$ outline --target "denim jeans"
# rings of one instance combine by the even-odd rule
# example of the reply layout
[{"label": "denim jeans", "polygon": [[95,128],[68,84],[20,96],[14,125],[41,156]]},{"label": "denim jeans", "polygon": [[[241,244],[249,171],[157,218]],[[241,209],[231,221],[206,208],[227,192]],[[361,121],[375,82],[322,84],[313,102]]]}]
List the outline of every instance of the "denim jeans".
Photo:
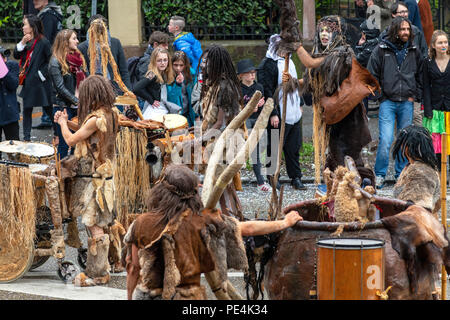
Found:
[{"label": "denim jeans", "polygon": [[[261,173],[260,149],[260,144],[259,141],[256,147],[253,151],[251,155],[251,161],[254,173],[257,180],[257,184],[260,185],[264,183],[264,178]],[[254,126],[256,122],[257,119],[249,118],[246,121],[246,125],[249,130],[249,134],[250,134],[251,130]]]},{"label": "denim jeans", "polygon": [[[376,158],[375,167],[375,172],[376,176],[381,176],[385,178],[389,164],[390,149],[394,138],[394,131],[396,121],[397,123],[397,133],[403,128],[412,124],[413,114],[413,102],[408,101],[402,102],[397,102],[386,100],[380,104],[379,113],[379,141]],[[397,178],[407,163],[407,159],[404,159],[398,155],[395,156],[395,177]]]},{"label": "denim jeans", "polygon": [[[57,151],[61,159],[67,156],[68,154],[69,147],[64,139],[62,135],[61,128],[59,124],[55,123],[57,136],[59,137],[59,142],[58,146]],[[77,116],[77,109],[69,108],[65,108],[67,110],[68,116],[68,120],[72,119],[73,117]],[[64,108],[61,107],[53,107],[53,115],[58,111],[63,111]]]}]

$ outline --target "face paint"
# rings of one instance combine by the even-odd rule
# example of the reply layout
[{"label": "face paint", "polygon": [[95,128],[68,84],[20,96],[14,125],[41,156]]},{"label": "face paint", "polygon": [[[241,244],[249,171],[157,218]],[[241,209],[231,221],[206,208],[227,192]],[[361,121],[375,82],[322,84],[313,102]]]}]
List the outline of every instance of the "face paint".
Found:
[{"label": "face paint", "polygon": [[327,47],[329,44],[331,40],[332,36],[332,32],[330,32],[328,27],[327,26],[323,26],[325,27],[322,27],[320,33],[319,32],[320,39],[322,46]]}]

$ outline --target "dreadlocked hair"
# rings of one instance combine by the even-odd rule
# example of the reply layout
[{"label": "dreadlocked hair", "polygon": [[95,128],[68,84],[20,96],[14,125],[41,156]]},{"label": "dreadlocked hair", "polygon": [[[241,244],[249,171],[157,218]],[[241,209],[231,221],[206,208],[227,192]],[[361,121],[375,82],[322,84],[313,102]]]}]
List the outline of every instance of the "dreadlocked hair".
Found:
[{"label": "dreadlocked hair", "polygon": [[[89,71],[91,75],[97,74],[97,61],[100,60],[101,64],[102,73],[105,78],[108,73],[108,64],[110,64],[113,72],[113,78],[125,95],[132,97],[136,97],[125,85],[119,73],[117,64],[112,54],[108,39],[108,31],[106,25],[106,19],[99,14],[90,18],[89,22],[88,37],[89,35],[88,53],[90,61],[90,66]],[[92,20],[96,16],[99,18]]]},{"label": "dreadlocked hair", "polygon": [[172,164],[166,168],[164,178],[149,191],[146,205],[149,212],[162,215],[167,224],[172,218],[188,209],[191,209],[193,213],[200,213],[201,209],[203,209],[203,204],[197,189],[199,181],[198,178],[193,171],[184,165],[176,165]]},{"label": "dreadlocked hair", "polygon": [[112,113],[116,96],[114,92],[113,88],[109,81],[103,77],[98,75],[91,75],[84,80],[80,85],[79,90],[79,97],[78,120],[80,124],[84,122],[88,114],[98,109],[102,108],[109,113]]},{"label": "dreadlocked hair", "polygon": [[213,45],[208,49],[205,70],[203,70],[204,82],[201,91],[201,99],[203,99],[210,88],[216,86],[220,86],[228,90],[222,95],[231,95],[228,97],[223,97],[225,102],[231,98],[240,102],[229,104],[220,102],[220,97],[218,100],[219,107],[223,109],[226,115],[235,115],[239,113],[239,107],[243,104],[243,100],[240,83],[230,55],[226,49],[219,45]]},{"label": "dreadlocked hair", "polygon": [[432,167],[433,169],[438,170],[439,166],[438,160],[434,151],[432,138],[428,130],[422,126],[411,125],[402,129],[401,129],[397,136],[392,152],[393,156],[397,156],[401,159],[407,159],[406,156],[407,156],[415,161],[420,161]]}]

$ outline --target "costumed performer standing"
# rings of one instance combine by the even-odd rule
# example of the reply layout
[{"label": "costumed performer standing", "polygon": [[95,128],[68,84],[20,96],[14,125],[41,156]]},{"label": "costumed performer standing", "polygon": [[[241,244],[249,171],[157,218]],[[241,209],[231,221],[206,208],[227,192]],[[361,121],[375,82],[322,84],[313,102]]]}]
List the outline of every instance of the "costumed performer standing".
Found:
[{"label": "costumed performer standing", "polygon": [[[308,54],[301,44],[295,49],[300,60],[306,67],[304,79],[299,80],[304,93],[312,95],[314,113],[313,124],[313,135],[315,154],[315,175],[316,183],[320,183],[320,168],[329,168],[332,172],[340,165],[345,166],[344,159],[346,155],[354,159],[361,178],[369,178],[373,186],[376,181],[372,170],[364,167],[360,152],[371,140],[368,122],[362,100],[371,93],[379,88],[377,81],[369,72],[358,63],[350,46],[345,40],[344,33],[345,23],[340,16],[327,16],[319,20],[314,40],[312,55]],[[283,82],[288,82],[289,74],[283,73]],[[328,148],[328,153],[325,159],[326,148]]]},{"label": "costumed performer standing", "polygon": [[79,102],[78,115],[80,127],[74,134],[69,130],[67,110],[55,112],[54,120],[60,125],[62,135],[68,146],[75,147],[74,157],[78,160],[74,170],[76,174],[72,179],[69,187],[70,197],[68,208],[74,218],[81,214],[82,222],[86,225],[88,232],[88,252],[85,272],[79,274],[74,280],[74,284],[82,286],[87,286],[108,283],[110,267],[108,260],[108,252],[110,240],[108,234],[104,232],[113,221],[114,188],[113,181],[113,166],[116,136],[119,128],[118,115],[118,110],[114,107],[115,95],[112,85],[107,79],[97,75],[91,75],[82,82],[79,89]]},{"label": "costumed performer standing", "polygon": [[[214,148],[214,140],[218,138],[227,125],[237,116],[243,107],[243,99],[240,82],[238,78],[232,62],[231,56],[225,48],[214,44],[203,53],[202,59],[206,57],[206,61],[205,66],[202,70],[203,86],[202,84],[200,99],[202,107],[202,114],[203,118],[202,127],[202,135],[201,140],[206,143],[206,149],[211,154]],[[224,214],[231,214],[243,220],[241,205],[238,197],[236,193],[236,186],[232,181],[225,190],[220,199],[220,203],[221,209]],[[233,136],[234,141],[227,142],[226,152],[223,159],[233,159],[239,148],[245,144],[244,138],[245,124]],[[217,166],[216,178],[220,175],[225,166],[222,165]],[[240,175],[236,178],[240,179]]]}]

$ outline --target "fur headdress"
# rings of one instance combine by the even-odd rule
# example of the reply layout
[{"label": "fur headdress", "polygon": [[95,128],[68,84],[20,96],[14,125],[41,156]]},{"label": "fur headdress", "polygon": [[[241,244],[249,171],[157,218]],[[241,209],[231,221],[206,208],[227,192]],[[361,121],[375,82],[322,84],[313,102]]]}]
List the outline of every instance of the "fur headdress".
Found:
[{"label": "fur headdress", "polygon": [[295,3],[293,0],[275,0],[276,4],[280,7],[280,25],[281,29],[279,41],[276,42],[274,49],[274,53],[278,54],[278,55],[283,57],[294,52],[300,46],[302,42],[302,38],[301,33],[299,28],[300,22],[297,17],[297,13]]}]

